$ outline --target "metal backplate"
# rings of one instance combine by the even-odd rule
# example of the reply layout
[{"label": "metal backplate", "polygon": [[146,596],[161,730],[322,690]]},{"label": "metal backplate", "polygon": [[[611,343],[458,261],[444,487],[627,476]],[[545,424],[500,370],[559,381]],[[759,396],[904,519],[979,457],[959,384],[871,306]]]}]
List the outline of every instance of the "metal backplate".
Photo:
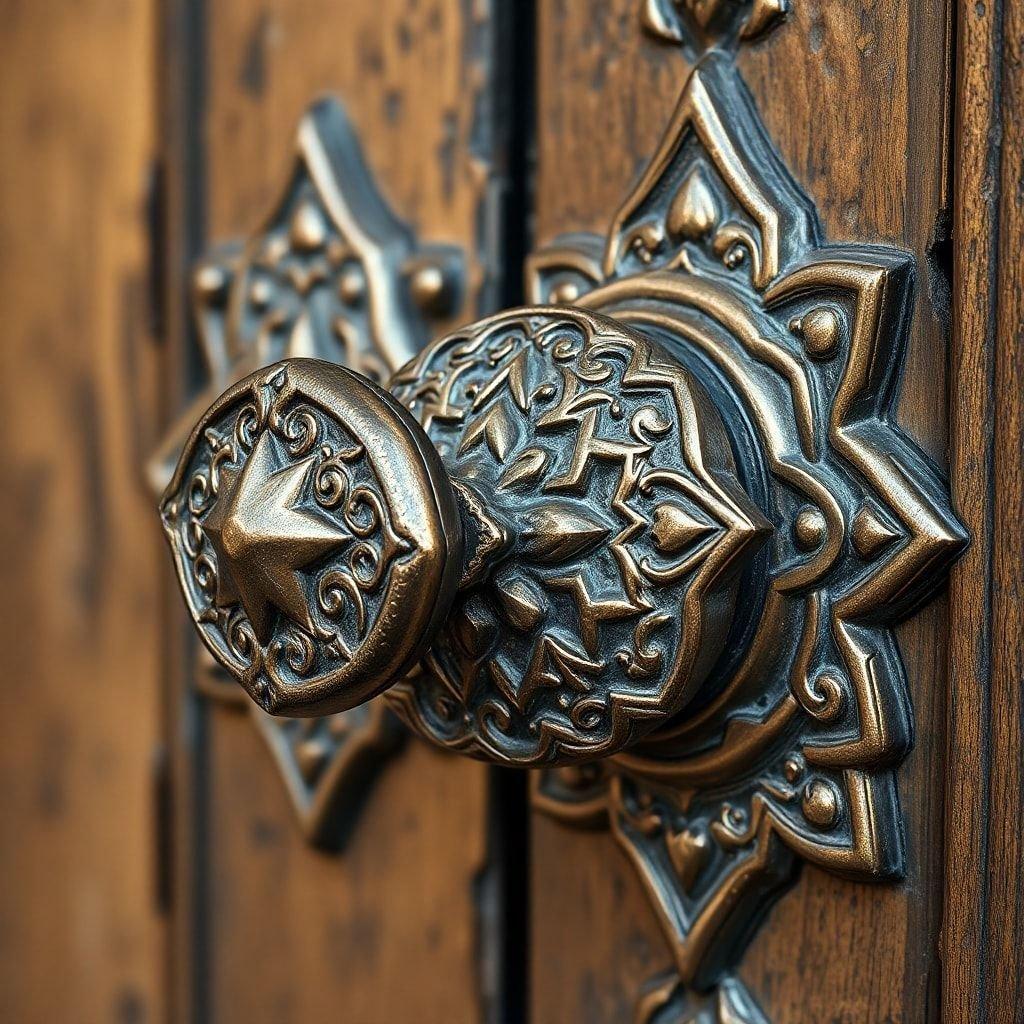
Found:
[{"label": "metal backplate", "polygon": [[[198,264],[193,276],[193,308],[208,375],[208,385],[170,429],[148,470],[153,489],[162,492],[195,422],[222,391],[257,368],[286,357],[315,357],[346,365],[377,381],[386,380],[391,372],[414,355],[461,303],[463,256],[456,247],[421,245],[384,201],[365,162],[355,131],[339,101],[327,98],[312,105],[296,132],[295,156],[278,201],[265,223],[241,246],[226,246]],[[243,691],[218,668],[205,650],[197,653],[197,684],[210,697],[247,706],[277,763],[305,834],[313,842],[335,846],[349,831],[349,810],[357,807],[377,766],[398,747],[405,732],[382,702],[321,718],[275,718],[247,700]]]}]

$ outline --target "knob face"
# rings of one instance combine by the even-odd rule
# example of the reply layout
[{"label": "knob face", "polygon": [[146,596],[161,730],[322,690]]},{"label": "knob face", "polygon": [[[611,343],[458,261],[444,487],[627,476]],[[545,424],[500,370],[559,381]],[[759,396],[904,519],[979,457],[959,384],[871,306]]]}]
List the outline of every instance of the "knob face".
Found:
[{"label": "knob face", "polygon": [[192,434],[162,501],[162,517],[187,603],[206,645],[264,710],[298,716],[333,713],[365,702],[413,665],[454,597],[461,558],[462,531],[454,494],[421,430],[389,395],[358,374],[331,364],[298,358],[255,373],[230,389],[208,410]]},{"label": "knob face", "polygon": [[414,413],[441,455],[450,477],[472,487],[509,540],[480,583],[462,591],[431,649],[427,673],[390,690],[389,699],[408,723],[435,742],[464,753],[523,766],[588,760],[618,751],[683,707],[694,695],[725,646],[737,597],[739,570],[765,537],[768,525],[737,482],[732,451],[721,419],[694,378],[648,338],[607,317],[578,310],[533,308],[501,314],[429,347],[392,380],[392,392]]}]

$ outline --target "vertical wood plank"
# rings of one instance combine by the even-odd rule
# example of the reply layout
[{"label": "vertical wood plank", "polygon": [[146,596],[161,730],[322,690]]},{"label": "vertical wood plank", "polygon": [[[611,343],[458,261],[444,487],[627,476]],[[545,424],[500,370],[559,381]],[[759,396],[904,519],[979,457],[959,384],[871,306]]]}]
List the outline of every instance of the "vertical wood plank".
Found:
[{"label": "vertical wood plank", "polygon": [[[740,62],[773,139],[801,183],[815,199],[829,240],[882,241],[912,251],[917,262],[916,303],[898,409],[899,420],[941,466],[946,460],[949,409],[946,379],[950,327],[949,308],[948,108],[951,40],[948,9],[944,0],[919,0],[913,3],[795,5],[791,20],[762,46],[745,52]],[[941,597],[896,630],[916,716],[914,747],[899,771],[900,798],[906,824],[907,879],[899,885],[866,885],[806,868],[795,892],[781,899],[747,956],[744,974],[776,1020],[825,1020],[849,1024],[869,1020],[921,1022],[937,1019],[940,981],[938,947],[942,902],[943,769],[945,754],[947,608]]]},{"label": "vertical wood plank", "polygon": [[[422,1019],[469,1021],[485,1019],[494,995],[486,961],[498,936],[483,894],[493,867],[488,835],[488,774],[483,766],[434,753],[415,740],[384,769],[340,855],[309,848],[299,831],[278,772],[247,714],[226,707],[206,707],[192,763],[194,802],[188,808],[196,872],[188,879],[195,905],[179,922],[182,946],[192,948],[194,981],[182,1004],[217,1022],[353,1020],[365,1024]],[[242,237],[261,223],[282,189],[298,120],[311,100],[329,91],[340,95],[358,129],[367,158],[390,205],[426,240],[459,244],[469,252],[469,278],[460,319],[470,319],[486,303],[498,268],[489,252],[486,273],[481,250],[497,246],[495,217],[504,191],[502,139],[489,110],[494,101],[492,5],[488,2],[379,0],[267,0],[220,0],[200,6],[202,51],[198,160],[185,187],[198,190],[206,243]],[[195,42],[177,55],[186,64],[195,57]],[[181,266],[184,238],[171,261]]]},{"label": "vertical wood plank", "polygon": [[[160,227],[155,252],[154,282],[160,288],[158,327],[162,342],[161,385],[158,401],[162,430],[174,423],[196,385],[201,360],[191,316],[191,262],[201,253],[204,196],[199,186],[203,168],[200,115],[205,82],[203,73],[204,41],[201,0],[159,0],[157,92],[160,199],[154,227]],[[165,756],[161,840],[164,851],[161,884],[168,913],[168,938],[165,958],[167,1019],[171,1021],[202,1021],[206,1015],[204,965],[207,954],[203,909],[208,874],[198,841],[206,808],[203,751],[205,717],[203,701],[191,686],[195,639],[181,605],[180,588],[163,560],[161,600],[163,689],[162,728]]]},{"label": "vertical wood plank", "polygon": [[[738,62],[772,138],[797,179],[815,200],[830,240],[885,241],[913,251],[919,262],[917,301],[900,408],[901,420],[939,463],[945,459],[947,406],[945,378],[949,324],[947,170],[949,11],[942,0],[794,4],[788,21],[761,44],[743,47]],[[856,884],[810,869],[770,914],[747,956],[741,973],[771,1019],[842,1022],[932,1020],[938,1008],[938,947],[941,910],[946,611],[941,600],[898,629],[917,722],[916,747],[900,771],[901,797],[907,821],[909,876],[904,884],[884,886]],[[640,33],[637,2],[617,0],[596,7],[581,0],[541,0],[539,13],[538,242],[567,230],[605,230],[612,212],[657,142],[690,66],[680,50],[647,39]],[[669,961],[639,885],[621,880],[620,856],[606,836],[576,836],[540,820],[534,828],[533,1004],[537,1020],[619,1021],[644,982]],[[588,1005],[588,979],[601,979],[602,997]]]},{"label": "vertical wood plank", "polygon": [[147,447],[154,440],[155,356],[149,325],[147,283],[147,192],[153,134],[153,4],[145,0],[88,0],[72,5],[41,1],[5,4],[0,81],[0,300],[5,313],[0,362],[5,388],[0,410],[4,479],[0,504],[0,629],[5,660],[0,741],[0,876],[0,1019],[31,1024],[78,1020],[131,1022],[161,1020],[161,923],[157,912],[152,811],[153,758],[159,734],[158,531],[140,471]]},{"label": "vertical wood plank", "polygon": [[973,545],[953,575],[951,587],[949,754],[947,773],[946,907],[943,928],[943,1020],[956,1024],[983,1020],[1001,1024],[1019,1021],[1023,996],[1019,965],[1024,922],[1021,894],[1022,849],[1019,823],[1024,804],[1021,756],[1024,615],[1021,602],[1024,555],[1019,519],[1024,502],[1024,333],[1024,289],[1019,252],[1024,235],[1019,189],[1024,169],[1024,71],[1024,17],[1017,4],[958,3],[958,27],[954,237],[956,241],[952,375],[954,394],[951,454],[954,492],[973,537]]}]

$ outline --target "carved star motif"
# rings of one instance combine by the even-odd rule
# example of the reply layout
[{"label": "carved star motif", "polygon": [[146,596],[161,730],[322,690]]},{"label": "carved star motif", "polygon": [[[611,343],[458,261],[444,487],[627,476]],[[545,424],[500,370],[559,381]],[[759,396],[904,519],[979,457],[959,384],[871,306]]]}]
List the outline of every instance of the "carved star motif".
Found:
[{"label": "carved star motif", "polygon": [[202,526],[216,554],[218,571],[216,602],[221,607],[238,601],[242,605],[261,644],[271,639],[275,609],[312,633],[313,629],[301,570],[323,559],[326,555],[352,538],[350,533],[335,523],[302,506],[315,457],[283,465],[270,434],[262,433],[244,467],[222,473],[219,499]]}]

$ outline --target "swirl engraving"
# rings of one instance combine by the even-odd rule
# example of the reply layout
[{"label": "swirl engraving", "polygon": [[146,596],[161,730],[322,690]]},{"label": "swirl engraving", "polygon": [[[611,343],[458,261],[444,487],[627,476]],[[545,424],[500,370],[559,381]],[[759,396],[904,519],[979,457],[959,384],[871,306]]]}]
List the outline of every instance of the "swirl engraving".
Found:
[{"label": "swirl engraving", "polygon": [[[503,317],[440,343],[395,377],[392,391],[422,422],[453,478],[471,481],[514,540],[483,583],[460,599],[433,650],[435,672],[395,697],[401,712],[418,728],[446,746],[523,765],[563,760],[582,750],[593,756],[624,746],[658,711],[665,716],[684,702],[708,667],[707,652],[725,639],[722,623],[707,618],[708,601],[731,601],[742,556],[757,548],[765,529],[737,488],[723,489],[719,480],[732,471],[725,446],[705,444],[720,431],[708,403],[694,404],[695,382],[643,337],[581,314],[534,311]],[[666,549],[659,524],[670,497],[691,531],[676,528]]]},{"label": "swirl engraving", "polygon": [[[375,471],[365,449],[334,414],[304,399],[291,384],[286,370],[277,369],[260,376],[205,429],[199,442],[187,456],[185,495],[165,501],[165,519],[179,548],[185,583],[206,638],[259,702],[269,700],[272,691],[315,680],[351,658],[354,647],[365,638],[385,603],[381,594],[392,567],[409,548],[395,529]],[[293,536],[294,543],[276,540]]]}]

